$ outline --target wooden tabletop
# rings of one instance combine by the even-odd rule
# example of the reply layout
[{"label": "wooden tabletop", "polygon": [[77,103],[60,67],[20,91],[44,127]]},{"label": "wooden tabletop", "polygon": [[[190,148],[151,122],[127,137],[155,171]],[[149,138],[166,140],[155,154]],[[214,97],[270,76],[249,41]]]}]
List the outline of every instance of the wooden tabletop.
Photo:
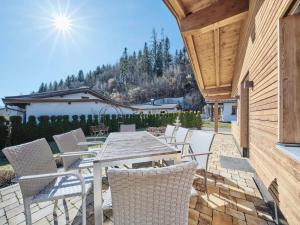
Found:
[{"label": "wooden tabletop", "polygon": [[156,137],[149,133],[145,131],[139,131],[137,132],[121,132],[111,133],[106,140],[104,144],[101,153],[100,151],[95,160],[96,161],[105,162],[135,158],[156,156],[160,155],[177,154],[181,151],[169,145],[162,142]]}]

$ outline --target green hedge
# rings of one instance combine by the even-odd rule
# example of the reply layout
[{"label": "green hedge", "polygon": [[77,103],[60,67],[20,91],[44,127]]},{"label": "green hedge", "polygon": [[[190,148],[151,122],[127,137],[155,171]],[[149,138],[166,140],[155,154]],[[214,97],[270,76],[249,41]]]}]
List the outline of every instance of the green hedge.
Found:
[{"label": "green hedge", "polygon": [[[52,136],[58,134],[63,133],[81,127],[86,135],[90,135],[89,130],[90,126],[99,124],[99,121],[109,127],[109,131],[112,132],[118,131],[119,125],[120,123],[129,124],[136,124],[137,129],[152,127],[166,126],[168,124],[173,124],[178,116],[183,127],[201,129],[202,123],[200,113],[194,112],[183,112],[181,113],[155,114],[127,115],[120,116],[112,115],[105,115],[100,118],[96,115],[80,115],[66,116],[68,115],[60,116],[41,116],[37,118],[33,116],[30,116],[26,124],[22,124],[22,118],[18,116],[14,116],[10,117],[11,125],[11,133],[9,141],[10,145],[15,145],[31,141],[40,138],[45,138],[49,141],[53,141]],[[0,118],[0,150],[4,147],[5,143],[8,143],[7,127],[4,122]]]},{"label": "green hedge", "polygon": [[[0,116],[0,150],[4,148],[8,143],[8,135],[9,133],[7,123],[8,122],[4,117]],[[0,153],[0,159],[3,156],[2,151]]]}]

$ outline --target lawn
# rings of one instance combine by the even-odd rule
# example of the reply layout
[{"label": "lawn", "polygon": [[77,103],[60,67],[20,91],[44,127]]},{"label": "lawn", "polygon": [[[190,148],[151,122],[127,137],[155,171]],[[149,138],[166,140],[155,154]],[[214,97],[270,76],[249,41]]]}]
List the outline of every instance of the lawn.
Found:
[{"label": "lawn", "polygon": [[[224,128],[231,129],[231,123],[229,122],[223,122],[219,121],[218,123],[218,127],[220,128]],[[214,128],[214,122],[212,121],[203,120],[203,126],[201,127],[206,128]]]}]

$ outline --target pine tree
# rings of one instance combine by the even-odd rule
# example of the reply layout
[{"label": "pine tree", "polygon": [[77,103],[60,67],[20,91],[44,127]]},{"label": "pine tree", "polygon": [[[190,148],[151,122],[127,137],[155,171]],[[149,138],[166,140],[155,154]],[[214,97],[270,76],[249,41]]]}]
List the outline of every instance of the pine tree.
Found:
[{"label": "pine tree", "polygon": [[143,51],[142,62],[142,71],[145,73],[149,76],[151,73],[151,58],[148,47],[146,42],[145,42]]},{"label": "pine tree", "polygon": [[44,83],[42,82],[39,88],[38,93],[40,93],[45,92]]},{"label": "pine tree", "polygon": [[163,74],[163,44],[161,41],[158,45],[157,52],[157,54],[155,62],[156,68],[155,66],[156,71],[155,72],[157,77],[161,77]]},{"label": "pine tree", "polygon": [[56,91],[58,90],[58,85],[57,81],[54,81],[53,84],[53,90]]},{"label": "pine tree", "polygon": [[78,74],[77,79],[79,82],[84,82],[84,74],[82,70],[79,70]]},{"label": "pine tree", "polygon": [[153,29],[152,31],[151,50],[151,62],[154,73],[156,70],[156,65],[157,67],[156,63],[157,53],[158,43],[157,38],[157,34],[155,29]]},{"label": "pine tree", "polygon": [[71,77],[69,76],[68,75],[65,81],[65,84],[67,88],[70,88],[71,86]]},{"label": "pine tree", "polygon": [[168,37],[167,36],[164,40],[163,57],[164,68],[166,69],[170,69],[169,68],[172,62],[172,55],[170,53],[170,41]]},{"label": "pine tree", "polygon": [[120,81],[122,84],[126,84],[127,80],[128,72],[128,59],[127,48],[125,48],[123,52],[122,56],[120,60]]},{"label": "pine tree", "polygon": [[51,81],[49,84],[48,90],[50,91],[53,91],[53,86]]}]

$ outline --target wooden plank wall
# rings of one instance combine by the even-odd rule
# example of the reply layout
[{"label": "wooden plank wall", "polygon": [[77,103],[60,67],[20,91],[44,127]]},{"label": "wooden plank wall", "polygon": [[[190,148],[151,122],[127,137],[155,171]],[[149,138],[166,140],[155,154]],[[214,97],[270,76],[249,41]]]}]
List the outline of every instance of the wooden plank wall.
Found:
[{"label": "wooden plank wall", "polygon": [[250,0],[249,16],[244,28],[240,43],[240,49],[238,54],[233,83],[233,95],[240,95],[240,83],[249,71],[249,80],[254,81],[254,88],[249,90],[249,131],[250,135],[249,140],[250,159],[256,170],[259,176],[268,188],[274,178],[277,178],[278,184],[280,203],[280,207],[286,217],[290,225],[298,225],[300,220],[300,215],[299,211],[300,205],[300,164],[279,152],[275,146],[279,139],[278,124],[279,111],[278,104],[278,74],[279,76],[278,67],[278,26],[279,18],[283,16],[292,0]]}]

